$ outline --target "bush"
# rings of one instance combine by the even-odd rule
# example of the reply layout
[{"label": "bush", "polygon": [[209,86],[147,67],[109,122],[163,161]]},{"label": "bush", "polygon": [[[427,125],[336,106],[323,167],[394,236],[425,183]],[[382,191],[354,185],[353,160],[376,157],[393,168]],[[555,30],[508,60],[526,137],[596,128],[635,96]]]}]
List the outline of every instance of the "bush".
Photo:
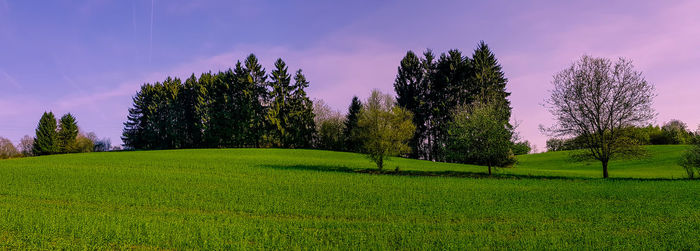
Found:
[{"label": "bush", "polygon": [[681,159],[679,164],[685,169],[689,178],[692,179],[697,177],[700,178],[700,144],[700,140],[697,136],[693,141],[697,142],[693,145],[692,145],[690,149],[686,150]]},{"label": "bush", "polygon": [[521,141],[513,144],[513,145],[511,148],[513,154],[516,155],[521,155],[531,153],[529,152],[533,149],[532,148],[529,141]]},{"label": "bush", "polygon": [[10,158],[19,157],[20,153],[15,147],[9,139],[2,137],[0,137],[0,159],[6,159]]}]

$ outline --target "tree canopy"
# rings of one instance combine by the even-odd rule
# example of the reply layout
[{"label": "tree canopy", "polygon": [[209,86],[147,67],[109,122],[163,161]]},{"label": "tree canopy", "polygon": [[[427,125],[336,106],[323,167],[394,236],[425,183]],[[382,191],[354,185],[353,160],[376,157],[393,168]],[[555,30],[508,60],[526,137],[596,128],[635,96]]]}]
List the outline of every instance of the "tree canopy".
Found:
[{"label": "tree canopy", "polygon": [[610,59],[587,56],[583,56],[569,67],[554,75],[553,83],[554,87],[547,102],[549,110],[557,121],[555,125],[545,131],[557,136],[581,137],[586,150],[586,154],[600,161],[603,167],[603,177],[608,178],[608,161],[621,155],[637,154],[636,142],[628,137],[629,128],[636,126],[643,126],[656,116],[651,106],[655,95],[653,86],[644,79],[641,72],[635,71],[631,61],[621,58],[614,62]]}]

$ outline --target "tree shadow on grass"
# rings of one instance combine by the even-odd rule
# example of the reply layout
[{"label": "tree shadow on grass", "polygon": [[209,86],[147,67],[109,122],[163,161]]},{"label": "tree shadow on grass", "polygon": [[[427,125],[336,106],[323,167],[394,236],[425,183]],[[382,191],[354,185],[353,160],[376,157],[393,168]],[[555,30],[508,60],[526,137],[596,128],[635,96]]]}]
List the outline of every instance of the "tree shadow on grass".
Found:
[{"label": "tree shadow on grass", "polygon": [[[406,170],[384,170],[356,168],[350,168],[345,166],[319,165],[261,165],[261,167],[288,170],[300,170],[326,172],[359,173],[359,174],[380,175],[408,176],[423,177],[451,177],[455,178],[492,179],[526,179],[549,180],[605,180],[601,178],[579,177],[553,176],[522,174],[511,174],[497,173],[490,176],[484,172],[454,171],[428,171]],[[658,181],[681,180],[688,180],[686,179],[654,178],[621,178],[609,178],[606,180],[615,181],[629,180],[636,181]]]}]

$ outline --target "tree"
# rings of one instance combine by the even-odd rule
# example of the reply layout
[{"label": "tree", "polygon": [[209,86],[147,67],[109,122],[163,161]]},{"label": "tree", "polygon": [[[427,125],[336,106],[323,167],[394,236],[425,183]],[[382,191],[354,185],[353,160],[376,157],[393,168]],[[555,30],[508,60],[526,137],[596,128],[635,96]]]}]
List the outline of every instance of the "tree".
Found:
[{"label": "tree", "polygon": [[411,141],[412,152],[411,157],[442,161],[446,158],[445,147],[447,143],[447,129],[451,119],[452,110],[456,107],[470,104],[482,96],[489,95],[495,101],[502,105],[500,117],[504,125],[510,126],[509,122],[511,113],[510,103],[507,98],[511,94],[505,91],[508,82],[497,59],[485,42],[481,41],[473,53],[471,59],[455,49],[442,54],[435,60],[432,50],[426,50],[421,59],[411,51],[407,53],[400,63],[394,83],[394,88],[397,94],[397,104],[413,113],[414,117],[413,121],[417,129]]},{"label": "tree", "polygon": [[71,153],[78,152],[78,148],[76,144],[76,139],[78,135],[78,128],[77,123],[75,118],[72,114],[68,113],[61,117],[59,121],[59,125],[57,135],[59,147],[59,151],[62,153]]},{"label": "tree", "polygon": [[634,70],[631,61],[621,58],[614,63],[609,59],[584,56],[569,67],[554,75],[553,86],[550,98],[546,101],[549,110],[558,122],[546,131],[557,136],[569,136],[580,137],[585,140],[586,155],[602,162],[604,179],[608,177],[608,163],[611,159],[625,155],[639,155],[635,142],[626,136],[626,130],[633,126],[642,126],[655,117],[655,112],[651,106],[654,96],[654,87],[645,80],[640,72]]},{"label": "tree", "polygon": [[292,88],[291,98],[289,104],[289,119],[291,122],[288,129],[292,138],[290,146],[293,148],[309,148],[312,146],[313,138],[316,132],[316,127],[314,121],[313,102],[308,97],[305,90],[310,85],[306,78],[302,73],[302,70],[298,70],[296,73],[294,78],[295,82]]},{"label": "tree", "polygon": [[36,130],[36,136],[34,141],[33,150],[34,155],[38,156],[41,155],[48,155],[58,153],[60,149],[60,144],[58,139],[57,130],[56,118],[52,112],[44,112],[39,122],[38,126]]},{"label": "tree", "polygon": [[274,146],[279,147],[288,147],[291,142],[290,141],[291,136],[288,130],[288,123],[290,122],[288,117],[289,113],[289,100],[291,97],[291,77],[288,73],[286,64],[279,58],[275,63],[275,69],[271,72],[269,85],[271,89],[270,95],[271,101],[267,116],[268,124],[272,127],[267,140]]},{"label": "tree", "polygon": [[478,90],[489,96],[492,102],[498,103],[501,107],[496,110],[500,112],[499,117],[503,124],[511,126],[509,123],[511,115],[510,101],[506,98],[510,97],[510,93],[506,91],[506,87],[508,80],[505,76],[501,66],[493,53],[484,41],[480,41],[472,56],[471,62],[471,66],[473,73],[471,80]]},{"label": "tree", "polygon": [[353,96],[351,103],[348,109],[348,112],[345,119],[344,129],[343,133],[345,141],[345,145],[344,150],[351,152],[360,152],[361,150],[362,143],[358,137],[358,131],[357,133],[359,115],[362,108],[362,104],[360,100],[357,96]]},{"label": "tree", "polygon": [[314,106],[314,124],[315,122],[317,132],[314,147],[321,149],[338,151],[343,150],[345,140],[343,132],[345,128],[345,118],[337,111],[332,110],[323,100],[316,100],[313,102]]},{"label": "tree", "polygon": [[382,170],[385,161],[391,156],[396,156],[411,152],[407,141],[414,135],[415,127],[412,122],[412,116],[410,112],[394,104],[394,100],[391,96],[383,94],[375,89],[364,105],[364,109],[361,111],[358,122],[358,126],[360,137],[363,141],[363,150],[371,160],[375,162],[379,170]]},{"label": "tree", "polygon": [[674,119],[668,122],[661,127],[663,134],[665,144],[686,144],[690,143],[692,136],[688,129],[686,124],[679,120]]},{"label": "tree", "polygon": [[95,147],[95,143],[91,137],[82,133],[79,133],[76,137],[74,145],[70,152],[79,153],[93,152]]},{"label": "tree", "polygon": [[416,130],[412,138],[409,142],[409,146],[412,148],[411,157],[416,158],[422,157],[423,153],[424,141],[426,133],[426,117],[422,111],[424,99],[427,93],[423,85],[424,72],[421,60],[413,51],[408,51],[405,56],[401,61],[394,84],[394,89],[397,95],[396,99],[397,105],[413,113],[413,122],[416,126]]},{"label": "tree", "polygon": [[0,137],[0,159],[6,159],[20,156],[20,152],[16,149],[12,142],[8,139],[3,137]]},{"label": "tree", "polygon": [[267,112],[269,100],[269,94],[266,81],[267,77],[265,71],[254,54],[250,54],[246,59],[244,63],[246,72],[248,73],[247,84],[250,91],[250,109],[253,113],[253,115],[250,122],[251,130],[249,142],[253,142],[255,147],[259,147],[263,137],[267,132],[268,125],[265,116]]},{"label": "tree", "polygon": [[447,150],[448,160],[456,162],[483,165],[488,166],[488,174],[492,175],[492,167],[497,166],[505,166],[514,163],[514,158],[511,146],[512,129],[504,124],[502,120],[502,104],[492,100],[476,101],[471,105],[458,107],[453,113],[453,120],[449,125],[448,131]]},{"label": "tree", "polygon": [[696,136],[696,140],[694,140],[694,144],[688,149],[684,152],[681,159],[679,163],[686,171],[689,178],[691,179],[695,178],[697,172],[697,177],[700,177],[700,140],[698,140],[699,136]]},{"label": "tree", "polygon": [[28,135],[25,135],[20,141],[20,142],[17,147],[17,148],[23,156],[27,157],[34,156],[33,154],[33,150],[34,138]]}]

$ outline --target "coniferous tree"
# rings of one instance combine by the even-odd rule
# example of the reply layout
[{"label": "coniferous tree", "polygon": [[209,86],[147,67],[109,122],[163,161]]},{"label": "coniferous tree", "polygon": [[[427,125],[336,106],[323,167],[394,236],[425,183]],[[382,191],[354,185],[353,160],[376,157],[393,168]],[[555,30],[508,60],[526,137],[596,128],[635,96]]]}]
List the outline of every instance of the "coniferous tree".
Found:
[{"label": "coniferous tree", "polygon": [[472,56],[471,64],[473,69],[472,81],[480,91],[484,92],[484,95],[492,98],[494,102],[502,106],[497,110],[502,113],[500,116],[501,121],[509,127],[513,127],[509,124],[511,113],[510,101],[506,98],[510,97],[510,93],[506,91],[506,85],[508,81],[503,71],[501,66],[493,53],[484,41],[480,41]]},{"label": "coniferous tree", "polygon": [[76,143],[76,138],[78,135],[78,128],[77,123],[75,118],[72,114],[68,113],[60,117],[57,136],[59,147],[59,152],[64,153],[69,153],[78,151]]},{"label": "coniferous tree", "polygon": [[44,155],[48,155],[58,153],[60,149],[60,146],[57,134],[57,125],[55,115],[51,112],[44,112],[39,122],[38,126],[36,130],[36,135],[33,146],[33,152],[35,156]]},{"label": "coniferous tree", "polygon": [[288,130],[289,120],[289,105],[291,93],[291,77],[288,73],[286,64],[279,58],[275,63],[275,69],[271,72],[269,86],[271,87],[270,98],[270,107],[267,116],[267,120],[271,128],[268,136],[268,140],[272,146],[279,147],[287,147],[291,144],[290,133]]},{"label": "coniferous tree", "polygon": [[416,131],[409,144],[412,150],[410,156],[414,158],[424,157],[423,144],[426,134],[426,119],[423,112],[421,103],[425,100],[426,92],[422,85],[424,74],[423,67],[420,58],[414,52],[408,51],[406,55],[402,60],[398,69],[398,73],[395,79],[394,88],[397,95],[396,101],[399,106],[413,113],[413,122],[416,127]]},{"label": "coniferous tree", "polygon": [[182,147],[186,148],[203,147],[203,132],[205,131],[206,115],[206,103],[207,91],[204,85],[200,84],[193,73],[185,82],[179,99],[183,110],[183,126],[184,134],[182,139],[183,143]]},{"label": "coniferous tree", "polygon": [[246,59],[244,63],[246,72],[248,73],[247,84],[250,93],[249,94],[250,110],[253,112],[250,123],[250,128],[251,126],[248,142],[252,144],[256,147],[260,146],[263,135],[265,135],[267,131],[267,123],[264,116],[267,114],[267,107],[269,99],[269,95],[266,82],[267,76],[264,69],[259,63],[257,58],[254,54],[250,54]]},{"label": "coniferous tree", "polygon": [[360,152],[361,150],[362,143],[358,137],[357,129],[358,119],[360,113],[362,108],[362,104],[360,100],[357,96],[354,96],[348,109],[348,113],[346,117],[345,124],[344,132],[345,144],[345,150],[352,152]]},{"label": "coniferous tree", "polygon": [[291,94],[290,105],[290,118],[291,122],[289,126],[289,130],[292,137],[292,141],[291,146],[295,148],[311,148],[316,128],[314,120],[313,103],[308,97],[305,90],[310,85],[306,78],[302,73],[302,70],[298,70],[294,76],[295,83],[292,87],[293,90]]}]

